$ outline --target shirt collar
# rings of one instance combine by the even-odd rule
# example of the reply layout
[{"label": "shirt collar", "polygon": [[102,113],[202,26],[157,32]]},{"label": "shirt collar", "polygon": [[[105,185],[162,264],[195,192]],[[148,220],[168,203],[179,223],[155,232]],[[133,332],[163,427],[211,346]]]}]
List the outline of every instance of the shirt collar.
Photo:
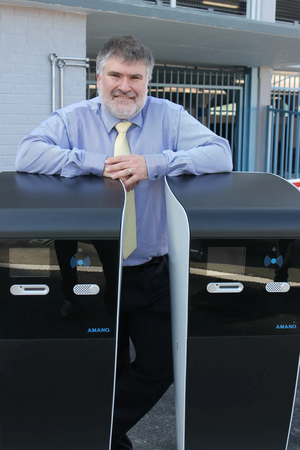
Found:
[{"label": "shirt collar", "polygon": [[[100,115],[106,128],[108,133],[110,133],[113,128],[114,128],[116,124],[120,122],[120,119],[118,119],[109,113],[101,102],[99,107],[100,111]],[[142,128],[144,120],[143,119],[143,113],[142,115],[143,107],[142,110],[138,112],[135,116],[127,120],[138,126]]]}]

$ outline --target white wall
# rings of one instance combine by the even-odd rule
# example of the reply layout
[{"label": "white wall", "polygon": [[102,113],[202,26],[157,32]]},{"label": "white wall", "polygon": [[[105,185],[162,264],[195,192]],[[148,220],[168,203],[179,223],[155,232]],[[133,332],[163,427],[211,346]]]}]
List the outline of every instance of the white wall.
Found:
[{"label": "white wall", "polygon": [[[51,87],[51,65],[48,54],[55,53],[59,56],[86,57],[86,15],[43,9],[6,5],[0,5],[0,171],[14,170],[15,157],[18,145],[23,136],[28,134],[52,112]],[[65,91],[64,106],[84,99],[86,85],[85,68],[71,67],[66,67],[64,73],[64,81]],[[59,72],[57,67],[56,72],[58,78]]]}]

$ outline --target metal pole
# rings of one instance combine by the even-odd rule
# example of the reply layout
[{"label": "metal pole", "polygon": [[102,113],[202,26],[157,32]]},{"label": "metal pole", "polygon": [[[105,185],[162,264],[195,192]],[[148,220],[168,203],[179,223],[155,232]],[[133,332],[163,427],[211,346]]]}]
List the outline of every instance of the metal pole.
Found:
[{"label": "metal pole", "polygon": [[[52,79],[52,112],[56,111],[56,80],[55,65],[57,64],[60,70],[60,81],[61,107],[63,107],[63,79],[64,75],[63,73],[63,69],[65,65],[84,67],[89,68],[89,58],[83,57],[62,57],[58,56],[54,53],[49,55],[49,59],[51,63]],[[70,62],[65,62],[69,60]],[[80,62],[76,64],[75,62]]]},{"label": "metal pole", "polygon": [[55,98],[56,94],[55,85],[56,80],[55,79],[55,64],[58,58],[56,54],[54,53],[53,53],[49,55],[49,59],[51,63],[52,73],[52,112],[56,111],[55,110]]},{"label": "metal pole", "polygon": [[64,73],[63,72],[65,64],[66,64],[65,61],[64,61],[60,59],[59,61],[58,59],[58,63],[57,63],[60,70],[60,107],[63,108],[64,90],[64,85],[63,81],[64,77]]}]

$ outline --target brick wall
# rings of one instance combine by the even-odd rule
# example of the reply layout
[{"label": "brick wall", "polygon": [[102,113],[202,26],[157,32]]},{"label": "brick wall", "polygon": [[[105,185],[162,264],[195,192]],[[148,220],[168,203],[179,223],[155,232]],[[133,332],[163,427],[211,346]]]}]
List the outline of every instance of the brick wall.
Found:
[{"label": "brick wall", "polygon": [[[7,5],[0,5],[0,171],[14,170],[15,157],[18,145],[23,136],[27,135],[51,113],[52,109],[51,72],[50,54],[54,52],[57,56],[72,57],[86,57],[86,15],[51,10]],[[85,68],[77,67],[64,67],[64,106],[84,99],[86,85]],[[56,108],[60,107],[59,88],[59,69],[56,68],[57,87]]]}]

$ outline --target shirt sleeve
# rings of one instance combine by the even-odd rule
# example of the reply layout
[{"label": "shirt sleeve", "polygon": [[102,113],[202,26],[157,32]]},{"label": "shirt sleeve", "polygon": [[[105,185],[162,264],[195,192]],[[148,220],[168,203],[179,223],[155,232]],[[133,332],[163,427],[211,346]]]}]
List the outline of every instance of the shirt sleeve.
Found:
[{"label": "shirt sleeve", "polygon": [[179,120],[177,123],[177,130],[174,131],[174,149],[169,149],[163,150],[161,155],[150,155],[146,157],[149,179],[157,179],[167,174],[171,176],[176,176],[184,174],[188,174],[199,175],[203,173],[208,173],[227,172],[232,170],[232,154],[229,144],[227,140],[218,136],[195,119],[182,108],[180,111]]},{"label": "shirt sleeve", "polygon": [[98,175],[102,175],[107,155],[87,151],[84,149],[72,148],[69,138],[66,123],[58,113],[54,113],[28,136],[23,139],[19,146],[16,161],[16,169],[22,172],[48,174],[59,174],[65,177],[71,177],[91,174]]}]

